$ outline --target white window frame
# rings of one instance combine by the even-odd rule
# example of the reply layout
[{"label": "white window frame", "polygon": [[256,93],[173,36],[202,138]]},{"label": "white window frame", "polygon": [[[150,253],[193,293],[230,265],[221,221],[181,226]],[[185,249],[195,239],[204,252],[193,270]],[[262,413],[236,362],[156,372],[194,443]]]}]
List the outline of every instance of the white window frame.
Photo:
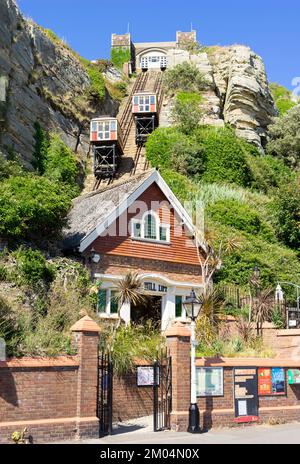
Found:
[{"label": "white window frame", "polygon": [[[131,239],[138,241],[150,242],[169,245],[171,240],[170,239],[170,233],[171,229],[169,224],[161,223],[160,219],[157,213],[153,211],[147,211],[143,216],[141,220],[135,219],[131,219]],[[145,222],[148,215],[154,216],[156,223],[156,238],[154,239],[145,237]],[[141,237],[136,237],[134,233],[136,224],[141,224]],[[163,227],[166,229],[166,240],[160,240],[160,228]]]}]

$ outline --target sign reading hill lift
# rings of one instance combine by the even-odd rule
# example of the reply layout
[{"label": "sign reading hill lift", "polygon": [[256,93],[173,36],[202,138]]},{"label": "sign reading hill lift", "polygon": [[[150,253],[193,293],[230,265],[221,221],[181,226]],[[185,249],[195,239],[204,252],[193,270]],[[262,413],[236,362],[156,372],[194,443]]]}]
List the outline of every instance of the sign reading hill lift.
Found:
[{"label": "sign reading hill lift", "polygon": [[235,409],[235,422],[242,423],[250,422],[254,422],[258,421],[258,385],[257,368],[234,368],[234,387]]}]

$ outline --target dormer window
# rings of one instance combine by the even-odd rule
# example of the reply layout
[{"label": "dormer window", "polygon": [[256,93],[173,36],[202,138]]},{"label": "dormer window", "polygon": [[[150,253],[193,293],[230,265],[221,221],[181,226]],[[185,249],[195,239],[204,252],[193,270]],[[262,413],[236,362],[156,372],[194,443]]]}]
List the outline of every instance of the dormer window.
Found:
[{"label": "dormer window", "polygon": [[166,224],[161,224],[159,217],[155,212],[151,211],[145,213],[141,220],[132,219],[132,238],[138,240],[149,241],[153,242],[170,243],[170,226]]}]

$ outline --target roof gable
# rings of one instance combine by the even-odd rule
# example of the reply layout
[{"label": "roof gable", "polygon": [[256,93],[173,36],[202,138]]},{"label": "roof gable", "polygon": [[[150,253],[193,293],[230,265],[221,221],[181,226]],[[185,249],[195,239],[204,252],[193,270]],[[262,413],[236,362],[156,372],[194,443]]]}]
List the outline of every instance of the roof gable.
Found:
[{"label": "roof gable", "polygon": [[130,178],[127,182],[117,183],[107,188],[79,198],[74,201],[73,208],[69,216],[69,226],[65,233],[66,238],[65,242],[68,248],[79,246],[79,251],[83,252],[112,224],[116,221],[119,216],[123,213],[154,183],[156,183],[170,203],[176,213],[181,217],[183,222],[191,233],[194,234],[195,230],[191,219],[187,212],[171,190],[158,171],[152,170],[142,175]]}]

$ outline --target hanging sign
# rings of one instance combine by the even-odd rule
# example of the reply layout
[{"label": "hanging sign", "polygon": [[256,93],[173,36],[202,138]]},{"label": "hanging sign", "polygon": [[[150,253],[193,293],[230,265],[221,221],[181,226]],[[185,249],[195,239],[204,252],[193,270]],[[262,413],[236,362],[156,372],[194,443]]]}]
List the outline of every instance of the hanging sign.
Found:
[{"label": "hanging sign", "polygon": [[288,372],[288,381],[289,385],[295,385],[300,384],[300,369],[289,369]]},{"label": "hanging sign", "polygon": [[197,397],[213,397],[224,396],[224,372],[223,368],[209,368],[201,367],[196,369],[197,391]]},{"label": "hanging sign", "polygon": [[258,387],[257,368],[234,368],[234,387],[235,409],[235,422],[243,423],[250,422],[254,422],[258,421]]}]

